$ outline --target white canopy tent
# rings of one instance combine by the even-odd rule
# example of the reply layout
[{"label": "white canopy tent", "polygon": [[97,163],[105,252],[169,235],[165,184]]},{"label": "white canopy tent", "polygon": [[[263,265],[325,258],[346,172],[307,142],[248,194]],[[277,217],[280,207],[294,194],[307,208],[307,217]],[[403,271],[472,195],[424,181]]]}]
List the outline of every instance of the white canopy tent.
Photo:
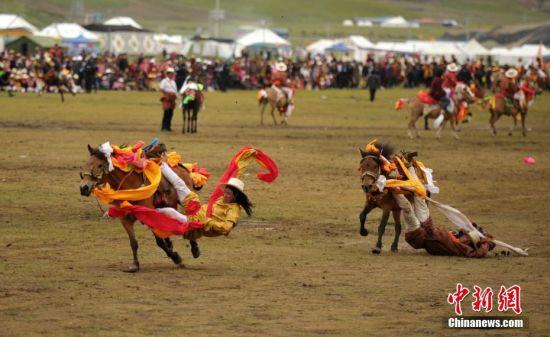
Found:
[{"label": "white canopy tent", "polygon": [[526,65],[536,62],[537,58],[540,56],[544,57],[550,55],[550,50],[543,45],[530,44],[526,44],[519,47],[514,47],[510,49],[506,48],[498,47],[490,49],[490,55],[494,58],[492,59],[500,64],[505,64],[514,65],[520,63]]},{"label": "white canopy tent", "polygon": [[263,45],[264,46],[272,46],[276,48],[283,46],[288,47],[290,46],[290,42],[270,30],[265,28],[261,28],[248,33],[237,39],[235,43],[235,55],[240,56],[244,48]]},{"label": "white canopy tent", "polygon": [[30,23],[20,16],[11,14],[0,14],[0,35],[2,35],[2,31],[10,32],[19,31],[25,31],[31,34],[35,34],[38,30],[35,26]]},{"label": "white canopy tent", "polygon": [[142,29],[142,26],[136,22],[133,18],[129,17],[120,16],[118,17],[114,17],[105,21],[104,23],[105,25],[122,26],[131,26],[138,29]]},{"label": "white canopy tent", "polygon": [[310,53],[314,55],[324,54],[326,48],[328,48],[336,43],[336,41],[331,39],[321,39],[319,40],[314,42],[310,44],[306,47],[306,50]]},{"label": "white canopy tent", "polygon": [[70,39],[74,39],[79,37],[83,37],[88,40],[99,41],[99,35],[89,31],[78,24],[74,23],[53,23],[40,31],[36,35],[49,37],[64,40]]},{"label": "white canopy tent", "polygon": [[472,59],[485,56],[489,54],[489,50],[487,49],[476,40],[472,39],[464,43],[459,43],[458,45],[459,47],[463,52],[465,54],[471,59]]}]

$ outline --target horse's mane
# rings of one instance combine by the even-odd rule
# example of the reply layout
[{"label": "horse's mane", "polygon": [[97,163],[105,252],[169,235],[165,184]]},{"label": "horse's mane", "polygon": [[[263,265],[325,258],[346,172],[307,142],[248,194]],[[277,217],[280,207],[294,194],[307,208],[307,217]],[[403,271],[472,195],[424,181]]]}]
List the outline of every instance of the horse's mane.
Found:
[{"label": "horse's mane", "polygon": [[94,156],[101,160],[107,160],[105,154],[98,149],[92,149],[90,153],[91,156]]},{"label": "horse's mane", "polygon": [[393,146],[389,143],[385,143],[375,142],[374,146],[375,145],[380,151],[380,154],[384,156],[386,158],[390,158],[391,155],[393,155],[395,151]]}]

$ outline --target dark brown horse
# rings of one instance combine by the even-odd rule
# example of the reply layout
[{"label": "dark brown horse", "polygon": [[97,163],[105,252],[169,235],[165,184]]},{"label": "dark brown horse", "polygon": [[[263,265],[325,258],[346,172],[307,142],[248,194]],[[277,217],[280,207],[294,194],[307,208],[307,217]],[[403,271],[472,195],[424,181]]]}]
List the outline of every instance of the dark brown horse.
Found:
[{"label": "dark brown horse", "polygon": [[388,221],[391,211],[395,224],[395,236],[391,248],[391,252],[397,252],[399,237],[401,233],[400,210],[392,195],[386,189],[381,192],[377,188],[375,183],[381,174],[381,170],[380,166],[381,162],[380,156],[389,157],[393,151],[388,145],[378,145],[377,147],[381,149],[380,153],[367,152],[360,150],[361,154],[361,158],[359,170],[361,174],[361,178],[362,188],[366,195],[366,200],[364,208],[359,217],[360,221],[360,233],[363,237],[368,235],[368,231],[365,227],[365,222],[368,214],[375,208],[380,208],[383,212],[381,220],[378,229],[378,239],[375,248],[371,249],[373,254],[380,254],[382,247],[382,240]]},{"label": "dark brown horse", "polygon": [[189,96],[193,96],[195,98],[188,101],[182,105],[183,123],[182,133],[197,133],[197,124],[198,114],[202,107],[204,102],[204,96],[202,90],[190,89],[186,89],[183,97]]},{"label": "dark brown horse", "polygon": [[43,78],[45,85],[45,90],[49,90],[49,88],[53,87],[57,88],[57,90],[60,94],[62,103],[64,101],[64,93],[65,87],[73,96],[75,95],[74,88],[74,84],[72,79],[70,75],[58,74],[53,68],[45,74]]},{"label": "dark brown horse", "polygon": [[[98,150],[88,145],[88,149],[90,156],[87,163],[89,169],[89,173],[81,173],[81,178],[80,193],[84,196],[89,196],[95,188],[107,183],[116,190],[134,189],[149,183],[144,175],[135,171],[125,172],[117,168],[109,172],[108,167],[108,163],[104,154]],[[143,200],[132,201],[132,204],[151,208],[158,207],[177,207],[177,195],[174,188],[166,179],[162,178],[156,193],[152,196]],[[131,272],[137,272],[140,267],[137,253],[138,249],[138,243],[135,235],[134,226],[136,219],[133,215],[128,215],[120,219],[128,235],[133,255],[133,262],[131,266],[124,271]],[[176,265],[183,266],[182,259],[178,253],[174,251],[172,241],[168,238],[161,238],[153,233],[157,244]],[[174,170],[185,182],[189,186],[193,186],[192,180],[188,172],[182,167],[175,167]],[[200,251],[195,240],[190,240],[192,254],[196,258],[200,255]],[[157,156],[153,149],[148,156]]]}]

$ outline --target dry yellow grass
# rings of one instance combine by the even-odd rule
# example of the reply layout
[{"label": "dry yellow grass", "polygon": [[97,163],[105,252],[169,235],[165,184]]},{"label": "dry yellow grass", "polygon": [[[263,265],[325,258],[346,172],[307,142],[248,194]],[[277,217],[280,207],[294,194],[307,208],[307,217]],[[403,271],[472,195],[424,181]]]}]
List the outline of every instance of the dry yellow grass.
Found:
[{"label": "dry yellow grass", "polygon": [[[280,178],[270,186],[251,178],[246,181],[257,212],[251,219],[245,218],[228,238],[201,239],[202,257],[194,261],[182,239],[175,238],[175,245],[188,266],[177,270],[156,246],[149,231],[137,224],[142,272],[133,275],[120,272],[130,263],[131,253],[126,234],[118,221],[102,219],[95,201],[78,195],[79,171],[87,159],[86,143],[96,145],[107,140],[117,143],[130,143],[159,135],[161,113],[157,93],[103,93],[70,97],[62,106],[57,96],[18,95],[14,99],[0,94],[0,142],[2,149],[0,168],[0,336],[255,336],[307,336],[518,335],[543,336],[549,334],[548,214],[550,122],[548,116],[549,95],[542,96],[530,112],[528,123],[533,129],[527,137],[504,135],[512,120],[499,120],[500,133],[495,139],[488,134],[488,112],[476,112],[474,123],[466,125],[458,142],[447,131],[439,142],[432,133],[423,132],[421,140],[409,141],[405,135],[406,113],[392,110],[394,100],[413,91],[389,90],[381,92],[378,101],[371,105],[365,91],[298,92],[296,111],[288,127],[258,126],[259,118],[253,92],[208,93],[207,109],[200,114],[198,135],[160,134],[161,139],[191,161],[197,161],[215,174],[202,196],[204,201],[230,158],[241,146],[253,144],[274,157],[280,165]],[[374,210],[367,221],[370,237],[364,238],[358,235],[358,215],[364,200],[356,170],[359,158],[357,148],[375,137],[391,141],[398,148],[418,150],[422,159],[433,168],[442,191],[436,199],[454,205],[491,231],[499,239],[530,249],[531,256],[473,260],[433,256],[411,250],[402,238],[399,254],[388,252],[394,229],[389,224],[381,256],[371,255],[380,213]],[[468,286],[522,285],[524,317],[529,318],[529,330],[453,331],[444,328],[443,318],[454,313],[445,298],[459,281]],[[537,163],[529,167],[520,161],[526,154],[536,157]],[[182,123],[178,112],[174,119],[176,131]],[[466,314],[472,314],[468,301],[464,303]],[[434,214],[437,223],[447,223]]]}]

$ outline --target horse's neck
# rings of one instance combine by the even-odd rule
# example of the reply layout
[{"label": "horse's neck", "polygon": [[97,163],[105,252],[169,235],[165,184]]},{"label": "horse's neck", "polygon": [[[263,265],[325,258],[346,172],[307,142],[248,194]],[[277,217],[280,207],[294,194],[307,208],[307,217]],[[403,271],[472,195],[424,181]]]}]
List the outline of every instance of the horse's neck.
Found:
[{"label": "horse's neck", "polygon": [[115,170],[109,173],[106,177],[106,182],[113,188],[117,190],[132,189],[138,188],[143,185],[144,181],[143,175],[134,171],[129,172],[125,172],[115,167]]}]

